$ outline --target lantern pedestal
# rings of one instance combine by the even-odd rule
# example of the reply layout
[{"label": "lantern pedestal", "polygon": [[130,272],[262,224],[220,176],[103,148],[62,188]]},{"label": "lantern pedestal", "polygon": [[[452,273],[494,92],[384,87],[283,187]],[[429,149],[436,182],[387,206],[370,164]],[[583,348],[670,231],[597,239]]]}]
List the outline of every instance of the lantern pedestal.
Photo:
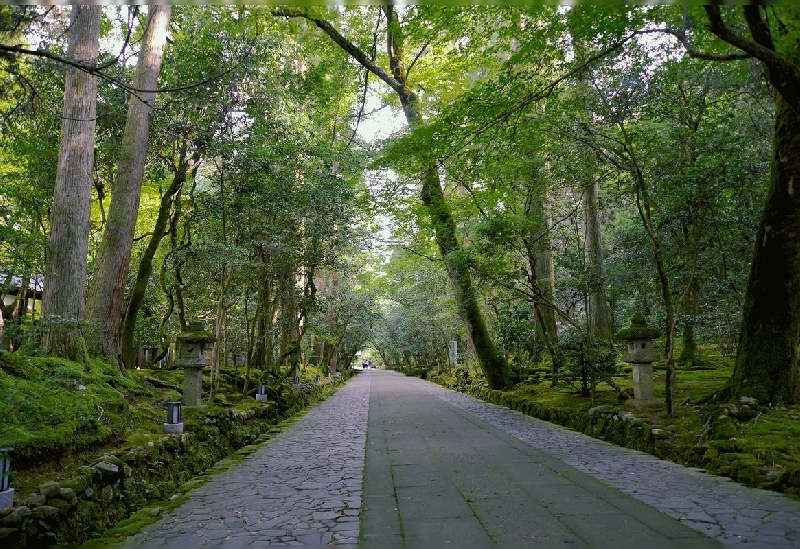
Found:
[{"label": "lantern pedestal", "polygon": [[169,434],[180,434],[184,432],[184,425],[181,421],[181,423],[163,423],[164,429],[164,433]]},{"label": "lantern pedestal", "polygon": [[653,367],[652,363],[632,363],[633,383],[634,395],[636,400],[654,400],[654,394]]},{"label": "lantern pedestal", "polygon": [[184,371],[183,388],[183,395],[182,399],[186,407],[201,407],[202,389],[202,380],[204,364],[200,365],[189,365],[183,364]]},{"label": "lantern pedestal", "polygon": [[8,507],[13,507],[14,497],[14,488],[8,488],[10,489],[0,491],[0,510]]}]

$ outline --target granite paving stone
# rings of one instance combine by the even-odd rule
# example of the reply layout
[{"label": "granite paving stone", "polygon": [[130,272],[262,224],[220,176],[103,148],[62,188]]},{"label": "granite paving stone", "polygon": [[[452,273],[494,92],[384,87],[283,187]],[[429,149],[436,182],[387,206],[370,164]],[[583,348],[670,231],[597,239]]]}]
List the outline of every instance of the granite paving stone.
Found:
[{"label": "granite paving stone", "polygon": [[260,449],[194,491],[185,503],[126,541],[122,546],[186,548],[208,546],[231,548],[288,545],[359,547],[471,547],[522,546],[705,548],[733,545],[782,549],[800,546],[800,504],[774,492],[749,489],[733,482],[631,450],[621,448],[421,380],[390,372],[372,370],[363,372]]},{"label": "granite paving stone", "polygon": [[635,498],[691,527],[728,545],[746,544],[753,547],[800,547],[800,503],[775,492],[745,487],[726,478],[707,474],[700,470],[665,461],[643,453],[613,445],[503,407],[482,402],[468,396],[421,380],[416,382],[423,389],[445,401],[470,421],[490,424],[507,434],[614,488]]},{"label": "granite paving stone", "polygon": [[[186,548],[203,545],[233,547],[270,544],[301,545],[324,545],[330,543],[341,527],[337,518],[345,512],[360,513],[362,476],[370,385],[368,376],[357,376],[324,402],[313,408],[284,432],[274,437],[267,445],[245,458],[243,462],[220,474],[192,492],[190,499],[174,511],[127,540],[125,546],[134,547],[153,545]],[[181,537],[173,536],[176,531],[186,532]]]}]

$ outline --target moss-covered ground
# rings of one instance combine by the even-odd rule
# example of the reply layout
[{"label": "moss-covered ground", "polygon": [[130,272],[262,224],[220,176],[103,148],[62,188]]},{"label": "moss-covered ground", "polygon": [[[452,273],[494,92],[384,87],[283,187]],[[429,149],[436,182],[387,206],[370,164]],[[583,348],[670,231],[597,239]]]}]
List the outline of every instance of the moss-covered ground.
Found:
[{"label": "moss-covered ground", "polygon": [[[11,485],[19,498],[34,492],[43,482],[66,479],[75,469],[104,454],[139,446],[164,436],[163,424],[166,420],[166,401],[179,400],[183,371],[176,369],[152,369],[130,370],[124,376],[116,366],[99,360],[90,360],[88,365],[55,358],[26,356],[18,353],[0,353],[0,448],[13,447]],[[241,411],[262,405],[254,399],[257,378],[251,378],[249,391],[243,395],[243,370],[223,369],[218,388],[210,401],[208,370],[204,375],[205,405],[202,409],[183,409],[183,421],[191,421],[199,416],[227,409]],[[280,410],[294,410],[293,392],[288,382],[267,379],[269,400],[276,403]],[[322,372],[312,365],[302,370],[301,382],[312,382]]]}]

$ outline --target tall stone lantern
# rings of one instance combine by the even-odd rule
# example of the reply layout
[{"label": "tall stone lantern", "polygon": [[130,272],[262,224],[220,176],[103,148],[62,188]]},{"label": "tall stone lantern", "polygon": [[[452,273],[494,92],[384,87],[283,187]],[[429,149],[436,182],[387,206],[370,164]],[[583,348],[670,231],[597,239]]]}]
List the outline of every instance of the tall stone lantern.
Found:
[{"label": "tall stone lantern", "polygon": [[187,331],[177,335],[177,344],[179,357],[175,362],[176,366],[184,368],[183,393],[183,407],[201,407],[202,387],[202,378],[203,368],[211,363],[202,356],[205,344],[216,341],[214,335],[205,330],[202,321],[194,321],[189,323]]},{"label": "tall stone lantern", "polygon": [[648,327],[644,316],[640,313],[636,313],[631,320],[631,325],[617,333],[615,337],[618,340],[626,340],[628,344],[628,353],[623,360],[633,365],[633,378],[634,400],[639,401],[631,404],[654,404],[653,377],[653,362],[659,359],[659,355],[653,346],[653,340],[660,336],[660,331],[656,328]]}]

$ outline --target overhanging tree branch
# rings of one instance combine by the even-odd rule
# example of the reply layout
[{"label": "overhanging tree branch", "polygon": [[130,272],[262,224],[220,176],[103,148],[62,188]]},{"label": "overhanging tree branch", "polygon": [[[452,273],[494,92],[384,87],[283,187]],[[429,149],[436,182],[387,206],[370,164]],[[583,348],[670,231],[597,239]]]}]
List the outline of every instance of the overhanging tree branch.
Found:
[{"label": "overhanging tree branch", "polygon": [[796,113],[800,113],[800,68],[785,56],[776,52],[767,26],[761,17],[758,7],[745,8],[743,13],[751,33],[753,41],[736,33],[727,26],[723,20],[719,6],[704,6],[709,22],[709,30],[719,38],[758,59],[764,64],[769,82],[781,95]]},{"label": "overhanging tree branch", "polygon": [[277,8],[272,11],[273,15],[291,18],[303,18],[313,23],[324,32],[338,45],[360,64],[379,78],[399,94],[405,94],[404,86],[377,64],[364,52],[340,33],[326,20],[313,17],[303,10],[294,8],[285,7]]},{"label": "overhanging tree branch", "polygon": [[45,50],[24,48],[20,46],[8,46],[0,43],[0,54],[13,55],[26,55],[43,58],[58,62],[96,76],[133,94],[146,93],[165,93],[183,91],[196,88],[228,74],[244,63],[252,50],[252,46],[239,61],[229,68],[190,84],[181,86],[152,89],[143,89],[132,86],[113,76],[107,74],[102,70],[116,63],[118,58],[100,65],[89,65]]}]

